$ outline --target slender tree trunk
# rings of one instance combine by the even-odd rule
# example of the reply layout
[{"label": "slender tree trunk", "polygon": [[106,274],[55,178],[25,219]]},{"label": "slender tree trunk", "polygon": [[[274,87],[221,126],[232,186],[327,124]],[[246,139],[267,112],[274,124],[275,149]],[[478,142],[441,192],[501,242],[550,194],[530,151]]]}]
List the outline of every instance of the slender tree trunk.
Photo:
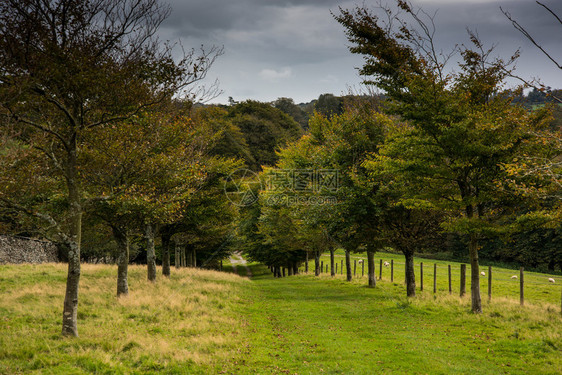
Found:
[{"label": "slender tree trunk", "polygon": [[374,288],[372,287],[376,287],[375,267],[374,256],[374,251],[367,251],[368,269],[368,286]]},{"label": "slender tree trunk", "polygon": [[292,267],[293,265],[293,275],[297,275],[299,274],[299,270],[297,262],[293,262]]},{"label": "slender tree trunk", "polygon": [[406,267],[405,265],[406,275],[405,277],[407,286],[407,297],[415,297],[416,293],[415,291],[416,287],[415,277],[414,262],[414,256],[413,252],[407,251],[403,251],[405,257]]},{"label": "slender tree trunk", "polygon": [[117,296],[124,296],[128,295],[128,274],[129,252],[129,239],[127,231],[116,227],[112,227],[114,237],[117,243],[118,247],[118,257],[117,288]]},{"label": "slender tree trunk", "polygon": [[305,273],[308,273],[309,269],[308,270],[309,266],[309,255],[307,250],[305,253],[306,254],[305,257],[306,258],[305,261]]},{"label": "slender tree trunk", "polygon": [[148,280],[154,282],[156,279],[156,266],[155,257],[154,234],[154,228],[152,224],[145,224],[145,237],[147,249],[147,276]]},{"label": "slender tree trunk", "polygon": [[330,249],[330,258],[331,276],[334,277],[335,275],[335,260],[334,255],[335,251],[334,249]]},{"label": "slender tree trunk", "polygon": [[193,267],[197,267],[197,257],[195,246],[193,246],[192,249],[192,255],[193,263]]},{"label": "slender tree trunk", "polygon": [[73,139],[68,157],[68,163],[66,173],[69,203],[69,215],[70,223],[68,245],[69,249],[68,256],[68,269],[63,314],[62,334],[65,336],[78,336],[77,323],[77,314],[79,283],[81,271],[80,259],[81,241],[81,232],[82,216],[81,197],[77,177],[76,139]]},{"label": "slender tree trunk", "polygon": [[162,272],[163,276],[170,277],[170,255],[171,237],[171,233],[167,231],[163,231],[161,234],[162,250]]},{"label": "slender tree trunk", "polygon": [[346,267],[346,271],[347,281],[351,281],[352,279],[352,274],[351,263],[350,252],[347,250],[345,250]]},{"label": "slender tree trunk", "polygon": [[287,262],[287,268],[288,276],[292,276],[293,274],[293,268],[291,262],[289,262],[291,261]]},{"label": "slender tree trunk", "polygon": [[478,246],[477,234],[471,234],[469,242],[469,249],[471,265],[471,290],[472,312],[475,313],[482,313],[482,307],[480,291],[480,273],[479,269]]},{"label": "slender tree trunk", "polygon": [[320,253],[319,251],[315,251],[315,276],[319,276],[320,274]]}]

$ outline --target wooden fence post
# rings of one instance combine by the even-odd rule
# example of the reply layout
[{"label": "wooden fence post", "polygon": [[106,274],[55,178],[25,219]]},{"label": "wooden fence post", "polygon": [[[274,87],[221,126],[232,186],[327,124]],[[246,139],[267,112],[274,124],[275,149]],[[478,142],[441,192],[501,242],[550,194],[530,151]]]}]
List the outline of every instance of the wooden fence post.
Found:
[{"label": "wooden fence post", "polygon": [[492,266],[489,266],[488,269],[488,300],[490,303],[492,296]]},{"label": "wooden fence post", "polygon": [[524,304],[524,267],[520,267],[520,305],[523,306]]},{"label": "wooden fence post", "polygon": [[335,263],[335,272],[337,275],[337,269],[338,265],[339,264]]},{"label": "wooden fence post", "polygon": [[343,276],[343,268],[344,270],[343,263],[345,261],[341,260],[341,268],[340,272]]},{"label": "wooden fence post", "polygon": [[356,258],[354,261],[354,269],[353,273],[354,277],[356,276],[357,262]]},{"label": "wooden fence post", "polygon": [[393,259],[391,259],[391,282],[393,282],[394,276],[394,268]]},{"label": "wooden fence post", "polygon": [[436,281],[437,268],[437,264],[435,263],[434,262],[434,267],[433,284],[433,293],[435,294],[437,290]]},{"label": "wooden fence post", "polygon": [[329,266],[327,263],[326,265],[326,272],[327,274],[329,270]]},{"label": "wooden fence post", "polygon": [[364,258],[361,263],[362,265],[362,277],[364,277],[364,265],[365,263]]},{"label": "wooden fence post", "polygon": [[420,291],[423,291],[423,262],[420,262]]},{"label": "wooden fence post", "polygon": [[452,294],[452,278],[451,269],[451,265],[448,265],[448,280],[449,294]]},{"label": "wooden fence post", "polygon": [[382,280],[382,273],[383,261],[384,260],[380,259],[379,277],[379,280]]},{"label": "wooden fence post", "polygon": [[463,297],[466,293],[466,264],[461,264],[461,268],[460,291],[460,296]]}]

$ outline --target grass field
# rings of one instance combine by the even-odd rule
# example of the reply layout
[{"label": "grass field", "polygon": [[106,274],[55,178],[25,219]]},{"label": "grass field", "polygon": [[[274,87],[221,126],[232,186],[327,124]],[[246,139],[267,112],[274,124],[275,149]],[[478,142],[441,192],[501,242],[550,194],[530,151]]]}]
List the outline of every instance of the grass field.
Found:
[{"label": "grass field", "polygon": [[60,334],[66,268],[63,264],[0,266],[0,374],[38,373],[53,374],[127,374],[131,373],[206,374],[220,372],[223,362],[230,360],[240,343],[239,319],[233,309],[240,304],[243,290],[251,284],[249,280],[232,274],[190,269],[173,270],[170,281],[159,277],[157,284],[147,283],[145,267],[130,266],[130,296],[116,299],[116,266],[84,265],[82,269],[79,309],[79,339],[62,338]]},{"label": "grass field", "polygon": [[[524,294],[526,303],[556,305],[560,310],[562,287],[562,276],[525,271],[524,275],[525,287]],[[434,264],[437,264],[437,290],[438,294],[448,293],[448,265],[451,265],[452,287],[453,294],[459,294],[460,288],[460,263],[419,258],[415,258],[415,267],[417,292],[420,293],[420,263],[424,263],[424,293],[433,294],[433,284]],[[520,284],[520,271],[496,267],[492,267],[492,299],[505,297],[519,300]],[[375,254],[376,276],[378,281],[380,273],[380,260],[394,263],[394,284],[398,293],[403,287],[405,272],[404,257],[399,254],[379,252]],[[365,274],[362,278],[362,264],[358,263],[355,277],[367,282],[367,267],[365,254],[351,254],[353,272],[355,260],[364,260],[365,264],[364,269]],[[481,278],[481,293],[483,301],[487,299],[488,287],[488,266],[481,266],[479,270],[485,273]],[[336,250],[337,278],[345,278],[345,268],[343,276],[341,272],[341,261],[345,261],[343,250]],[[391,268],[382,266],[382,283],[390,282],[391,276]],[[467,264],[466,277],[466,291],[470,294],[470,264]],[[325,269],[330,263],[329,253],[321,256]],[[309,270],[313,272],[315,263],[311,260],[309,264]],[[550,283],[548,278],[554,278],[555,284]],[[511,279],[515,275],[518,279]]]},{"label": "grass field", "polygon": [[[65,270],[64,265],[0,266],[0,373],[82,374],[89,373],[111,374],[152,373],[185,374],[371,374],[375,373],[486,374],[560,374],[562,370],[562,318],[560,312],[560,285],[545,285],[558,291],[557,302],[537,287],[536,294],[530,293],[526,306],[520,308],[518,298],[511,298],[510,279],[494,282],[498,292],[491,303],[484,302],[484,315],[470,314],[470,297],[459,298],[457,294],[449,295],[446,281],[435,296],[432,292],[433,261],[423,260],[429,265],[426,290],[413,300],[406,299],[399,266],[395,270],[395,282],[390,282],[390,269],[383,269],[383,278],[374,290],[365,287],[366,278],[355,278],[350,284],[339,277],[303,275],[275,280],[264,266],[251,264],[252,280],[232,274],[188,269],[174,270],[171,280],[159,278],[156,284],[146,283],[144,268],[131,266],[130,296],[120,299],[114,297],[116,266],[84,265],[81,285],[79,327],[80,337],[76,339],[59,337]],[[542,281],[542,275],[525,275],[529,280]],[[390,260],[390,254],[377,254]],[[232,269],[226,261],[223,269]]]}]

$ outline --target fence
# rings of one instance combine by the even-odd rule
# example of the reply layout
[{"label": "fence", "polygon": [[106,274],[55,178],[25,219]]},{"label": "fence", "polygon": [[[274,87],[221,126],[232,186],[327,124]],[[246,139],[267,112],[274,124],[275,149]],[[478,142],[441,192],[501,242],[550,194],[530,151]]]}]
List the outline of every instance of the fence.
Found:
[{"label": "fence", "polygon": [[[479,267],[480,286],[482,291],[487,291],[488,302],[493,299],[495,289],[499,297],[518,298],[522,306],[529,301],[539,300],[560,305],[562,315],[562,293],[559,286],[562,282],[562,276],[553,276],[531,272],[526,272],[522,266],[519,271],[500,269],[494,269],[490,266]],[[471,266],[466,264],[453,265],[442,262],[435,262],[432,267],[424,267],[424,261],[415,264],[414,268],[417,272],[416,279],[419,283],[417,287],[422,293],[424,289],[424,281],[429,279],[432,285],[432,291],[435,295],[440,292],[447,292],[453,295],[454,285],[459,285],[458,293],[462,297],[466,295],[467,283],[469,288],[471,277],[467,277],[467,273],[471,273]],[[375,259],[375,267],[378,266],[378,280],[389,280],[393,284],[400,268],[404,269],[406,263],[396,262],[393,258],[386,262],[384,258]],[[354,257],[352,261],[352,277],[357,278],[364,278],[366,258]],[[330,275],[329,262],[325,266],[322,260],[322,271]],[[339,276],[344,274],[344,262],[342,259],[339,265]],[[338,262],[334,262],[335,267],[334,272],[338,276]],[[361,272],[358,272],[357,263],[361,263]],[[403,279],[405,284],[405,270]]]}]

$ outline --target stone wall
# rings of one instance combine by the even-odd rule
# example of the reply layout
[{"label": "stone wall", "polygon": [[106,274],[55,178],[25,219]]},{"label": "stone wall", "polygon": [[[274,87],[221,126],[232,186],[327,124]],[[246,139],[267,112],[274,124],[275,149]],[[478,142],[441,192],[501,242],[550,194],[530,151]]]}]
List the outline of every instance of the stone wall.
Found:
[{"label": "stone wall", "polygon": [[56,245],[51,242],[47,241],[8,236],[0,235],[0,264],[11,263],[33,263],[58,262],[58,249]]}]

